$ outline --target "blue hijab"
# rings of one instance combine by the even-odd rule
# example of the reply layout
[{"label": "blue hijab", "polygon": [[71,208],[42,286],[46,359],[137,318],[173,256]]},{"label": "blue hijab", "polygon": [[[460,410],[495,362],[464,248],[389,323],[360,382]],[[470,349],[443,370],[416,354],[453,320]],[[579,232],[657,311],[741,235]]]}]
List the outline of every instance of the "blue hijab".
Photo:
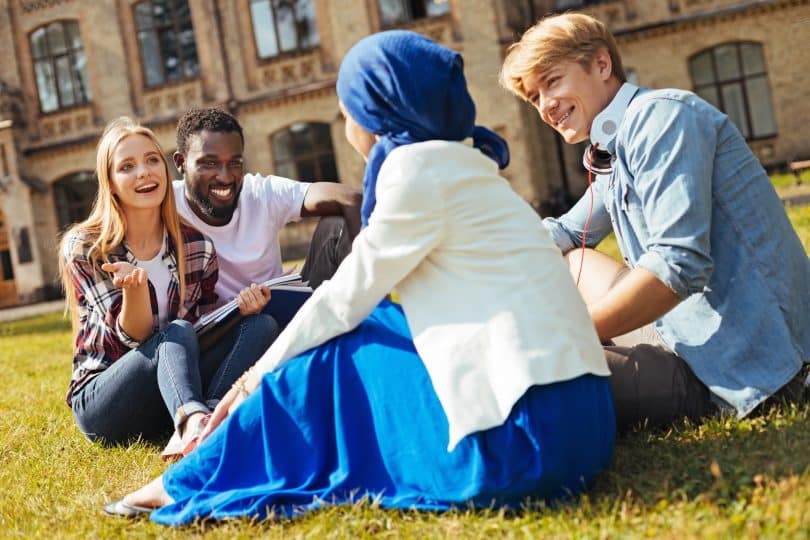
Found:
[{"label": "blue hijab", "polygon": [[375,187],[379,170],[387,155],[398,146],[431,140],[460,141],[472,136],[475,147],[494,160],[502,170],[509,163],[509,152],[507,143],[493,131],[474,124],[476,111],[465,82],[462,57],[458,53],[440,45],[421,35],[410,31],[392,30],[371,35],[361,40],[352,47],[341,63],[337,83],[337,94],[350,116],[363,128],[380,137],[369,153],[363,183],[362,222],[365,227],[376,203]]}]

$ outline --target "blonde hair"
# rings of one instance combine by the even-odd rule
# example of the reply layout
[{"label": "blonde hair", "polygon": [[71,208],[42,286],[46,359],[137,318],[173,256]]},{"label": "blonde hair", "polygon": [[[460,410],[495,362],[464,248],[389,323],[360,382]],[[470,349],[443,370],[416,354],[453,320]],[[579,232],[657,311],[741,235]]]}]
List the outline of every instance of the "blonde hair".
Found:
[{"label": "blonde hair", "polygon": [[594,57],[601,50],[606,48],[612,63],[612,75],[621,83],[625,82],[626,78],[615,40],[603,23],[592,17],[581,13],[567,13],[544,17],[525,32],[519,41],[509,47],[500,73],[499,82],[503,87],[526,100],[527,94],[523,83],[526,78],[545,72],[561,61],[571,61],[579,63],[589,73]]},{"label": "blonde hair", "polygon": [[[98,190],[89,218],[72,226],[63,234],[59,248],[59,272],[66,299],[66,311],[70,312],[74,333],[78,331],[78,316],[75,290],[67,267],[70,258],[85,250],[87,258],[96,273],[101,275],[101,265],[108,260],[109,254],[122,244],[126,235],[126,221],[118,198],[113,194],[111,182],[114,151],[122,140],[133,135],[144,135],[154,144],[163,163],[167,185],[166,193],[161,204],[161,218],[168,234],[174,244],[180,290],[181,306],[185,295],[185,255],[179,216],[176,210],[169,165],[164,152],[154,132],[126,117],[120,117],[107,125],[98,143],[96,158],[96,174],[98,181]],[[71,253],[66,253],[74,237],[79,238]]]}]

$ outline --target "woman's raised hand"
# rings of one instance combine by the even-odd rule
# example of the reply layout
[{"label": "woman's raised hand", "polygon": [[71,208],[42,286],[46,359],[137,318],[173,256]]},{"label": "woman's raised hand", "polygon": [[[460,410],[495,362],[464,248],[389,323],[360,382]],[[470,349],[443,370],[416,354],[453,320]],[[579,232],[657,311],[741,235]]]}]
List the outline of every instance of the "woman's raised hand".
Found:
[{"label": "woman's raised hand", "polygon": [[113,274],[113,285],[124,289],[131,288],[138,288],[147,284],[148,276],[145,269],[137,267],[126,261],[119,261],[121,262],[107,263],[102,264],[101,269],[106,272]]}]

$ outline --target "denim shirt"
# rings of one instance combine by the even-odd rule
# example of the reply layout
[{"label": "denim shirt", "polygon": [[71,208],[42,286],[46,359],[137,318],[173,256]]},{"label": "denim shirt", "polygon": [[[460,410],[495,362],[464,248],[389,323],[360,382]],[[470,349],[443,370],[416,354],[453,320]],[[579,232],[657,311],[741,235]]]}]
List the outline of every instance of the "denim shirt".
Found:
[{"label": "denim shirt", "polygon": [[[741,418],[784,385],[810,360],[810,261],[760,163],[727,116],[687,90],[640,90],[625,112],[615,139],[613,173],[597,176],[592,188],[595,204],[587,232],[587,246],[592,247],[614,230],[626,264],[631,268],[644,267],[680,296],[682,302],[654,323],[662,340],[688,363],[699,379],[718,397],[735,408]],[[563,253],[581,245],[583,227],[591,204],[588,192],[572,209],[559,219],[548,218],[543,221]]]}]

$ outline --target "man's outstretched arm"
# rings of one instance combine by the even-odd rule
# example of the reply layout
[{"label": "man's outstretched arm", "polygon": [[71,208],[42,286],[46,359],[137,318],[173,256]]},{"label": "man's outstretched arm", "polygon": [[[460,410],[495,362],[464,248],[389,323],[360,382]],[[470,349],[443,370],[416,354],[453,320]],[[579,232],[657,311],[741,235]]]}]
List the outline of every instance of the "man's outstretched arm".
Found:
[{"label": "man's outstretched arm", "polygon": [[362,191],[346,185],[334,182],[314,182],[308,190],[304,199],[301,211],[301,217],[342,215],[345,219],[352,239],[359,232],[361,223],[360,210],[362,199]]}]

